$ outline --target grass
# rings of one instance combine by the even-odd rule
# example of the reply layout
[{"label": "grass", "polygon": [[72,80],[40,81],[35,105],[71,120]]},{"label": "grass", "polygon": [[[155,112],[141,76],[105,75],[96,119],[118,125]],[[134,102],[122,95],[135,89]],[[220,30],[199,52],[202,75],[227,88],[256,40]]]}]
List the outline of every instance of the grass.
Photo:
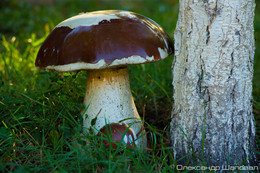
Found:
[{"label": "grass", "polygon": [[[86,81],[86,72],[68,73],[61,74],[54,72],[41,71],[34,66],[36,55],[43,41],[55,25],[67,18],[82,12],[106,9],[118,9],[134,11],[149,17],[159,23],[172,38],[177,19],[178,9],[177,0],[155,0],[133,1],[122,1],[118,0],[110,1],[92,0],[86,1],[80,0],[57,2],[51,5],[32,5],[12,0],[1,0],[0,5],[0,116],[0,171],[5,172],[89,172],[116,172],[120,171],[129,172],[165,172],[172,171],[176,162],[172,157],[169,145],[169,128],[172,99],[172,80],[171,67],[173,55],[161,62],[135,66],[130,66],[130,78],[132,91],[139,114],[145,118],[150,146],[147,154],[139,151],[120,148],[116,150],[105,149],[102,145],[98,145],[98,138],[91,136],[86,137],[92,139],[90,144],[82,149],[75,147],[74,143],[85,139],[79,134],[80,124],[79,110],[83,109],[83,103]],[[260,8],[256,13],[255,23],[256,49],[254,71],[253,91],[254,101],[254,113],[258,123],[260,119],[260,34]],[[259,126],[256,132],[260,132]]]}]

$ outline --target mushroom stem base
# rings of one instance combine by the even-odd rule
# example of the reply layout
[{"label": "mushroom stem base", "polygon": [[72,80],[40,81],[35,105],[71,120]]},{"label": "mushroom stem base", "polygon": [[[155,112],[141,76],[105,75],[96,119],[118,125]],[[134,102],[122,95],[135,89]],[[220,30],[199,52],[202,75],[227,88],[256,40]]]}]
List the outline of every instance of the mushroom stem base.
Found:
[{"label": "mushroom stem base", "polygon": [[86,108],[85,113],[83,116],[83,121],[84,131],[88,132],[89,129],[93,128],[96,135],[100,129],[107,124],[114,123],[119,123],[121,122],[127,124],[132,128],[137,139],[136,139],[135,143],[138,148],[146,148],[146,138],[144,129],[143,124],[137,110],[131,93],[129,79],[129,75],[127,67],[122,68],[116,68],[96,70],[89,70],[87,75],[87,80],[86,93],[84,101],[84,104]]}]

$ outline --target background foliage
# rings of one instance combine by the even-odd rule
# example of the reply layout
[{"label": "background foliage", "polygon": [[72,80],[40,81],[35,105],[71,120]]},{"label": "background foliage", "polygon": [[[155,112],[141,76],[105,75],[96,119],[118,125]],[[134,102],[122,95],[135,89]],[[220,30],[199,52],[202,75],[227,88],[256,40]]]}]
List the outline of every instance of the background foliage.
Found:
[{"label": "background foliage", "polygon": [[[83,106],[86,78],[86,71],[60,74],[55,72],[48,72],[37,69],[34,64],[38,49],[51,30],[60,22],[69,17],[76,15],[81,12],[110,9],[130,10],[146,16],[154,20],[161,25],[172,38],[178,16],[178,0],[172,0],[71,0],[57,1],[53,0],[41,1],[32,0],[28,3],[17,0],[0,0],[0,7],[0,127],[0,170],[22,172],[39,171],[43,172],[56,171],[97,171],[108,170],[112,172],[119,169],[135,172],[162,171],[171,170],[175,163],[170,153],[168,136],[172,99],[172,78],[171,67],[173,55],[161,62],[135,66],[130,66],[130,75],[131,87],[139,113],[145,120],[150,146],[149,152],[145,154],[139,152],[120,149],[115,151],[97,147],[95,137],[89,147],[84,148],[85,153],[89,153],[89,157],[85,158],[81,150],[72,146],[80,124],[79,113]],[[254,69],[253,93],[254,99],[254,113],[258,125],[260,118],[260,8],[255,10],[255,29],[256,47]],[[258,135],[260,131],[259,125],[257,131]]]}]

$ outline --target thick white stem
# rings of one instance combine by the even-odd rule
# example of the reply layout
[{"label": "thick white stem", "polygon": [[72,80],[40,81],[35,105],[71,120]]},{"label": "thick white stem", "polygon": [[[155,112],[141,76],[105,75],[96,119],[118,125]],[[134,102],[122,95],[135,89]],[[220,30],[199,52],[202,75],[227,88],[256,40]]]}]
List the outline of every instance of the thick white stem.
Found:
[{"label": "thick white stem", "polygon": [[[95,130],[95,134],[97,134],[99,129],[105,125],[109,123],[115,123],[122,122],[128,124],[133,130],[138,139],[135,143],[139,148],[146,147],[146,137],[144,134],[143,123],[140,122],[141,120],[134,103],[130,88],[128,68],[117,68],[97,70],[89,70],[87,75],[87,80],[86,93],[84,101],[84,104],[86,108],[85,114],[87,114],[87,119],[84,114],[83,120],[84,118],[83,125],[86,133],[91,126],[91,121],[97,117],[96,122],[93,127]],[[132,125],[128,123],[133,123]]]}]

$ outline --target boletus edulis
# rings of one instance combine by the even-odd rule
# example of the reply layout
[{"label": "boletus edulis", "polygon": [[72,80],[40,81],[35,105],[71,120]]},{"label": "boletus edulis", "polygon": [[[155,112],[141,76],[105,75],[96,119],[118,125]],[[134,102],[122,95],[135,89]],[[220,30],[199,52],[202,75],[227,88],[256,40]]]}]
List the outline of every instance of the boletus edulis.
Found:
[{"label": "boletus edulis", "polygon": [[142,121],[138,113],[131,93],[129,79],[128,65],[147,63],[161,60],[172,54],[174,50],[172,41],[168,35],[157,23],[150,19],[141,15],[132,12],[113,10],[106,10],[84,13],[72,17],[58,24],[52,31],[41,46],[36,59],[35,65],[41,69],[50,70],[54,70],[60,72],[69,72],[81,70],[87,70],[87,81],[86,92],[84,102],[86,109],[85,113],[88,116],[83,115],[83,125],[86,133],[91,126],[91,121],[96,117],[96,122],[92,127],[96,135],[107,124],[117,123],[121,122],[127,124],[131,127],[131,136],[135,136],[134,144],[132,145],[142,149],[146,147],[146,137]]}]

